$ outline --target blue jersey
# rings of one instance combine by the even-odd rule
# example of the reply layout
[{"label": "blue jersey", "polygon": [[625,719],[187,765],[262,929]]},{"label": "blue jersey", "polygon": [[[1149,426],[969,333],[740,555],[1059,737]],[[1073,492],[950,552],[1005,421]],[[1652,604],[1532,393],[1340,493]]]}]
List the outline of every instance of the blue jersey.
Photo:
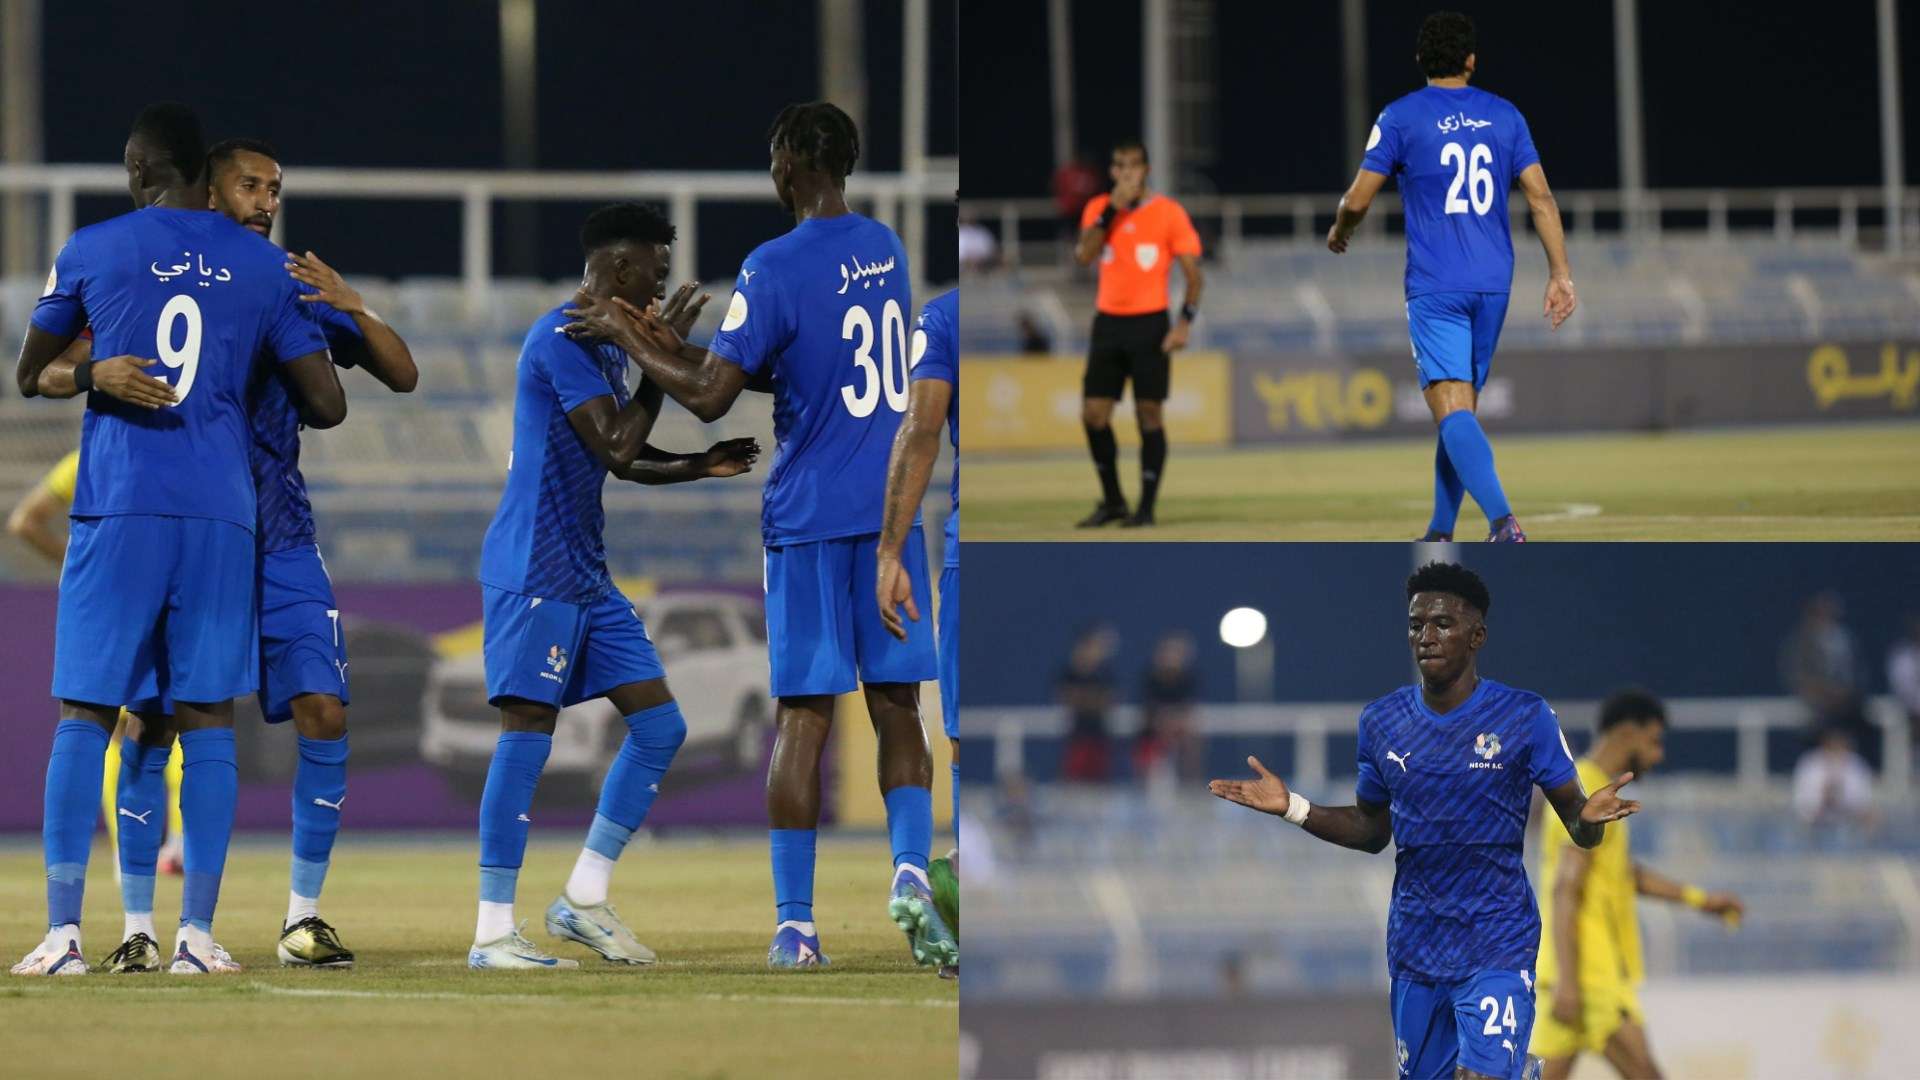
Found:
[{"label": "blue jersey", "polygon": [[159,411],[122,403],[101,392],[89,393],[81,440],[81,465],[71,512],[76,518],[136,514],[209,518],[255,528],[256,502],[250,467],[246,393],[256,356],[283,362],[325,349],[324,338],[298,296],[302,288],[284,270],[284,253],[265,239],[215,212],[151,207],[81,229],[66,243],[31,320],[38,329],[64,336],[91,324],[95,359],[132,355],[160,360],[148,372],[171,383],[180,401]]},{"label": "blue jersey", "polygon": [[772,373],[776,450],[763,490],[763,541],[769,547],[880,532],[885,475],[893,438],[908,402],[908,321],[911,315],[907,259],[893,230],[856,213],[806,220],[785,235],[759,246],[744,262],[725,318],[709,350],[741,366],[751,376]]},{"label": "blue jersey", "polygon": [[1362,168],[1396,178],[1405,209],[1408,258],[1405,283],[1408,298],[1431,292],[1454,291],[1507,292],[1512,282],[1513,256],[1507,208],[1509,191],[1523,170],[1540,162],[1527,126],[1518,109],[1501,97],[1472,87],[1446,88],[1429,86],[1404,96],[1383,109],[1371,131]]},{"label": "blue jersey", "polygon": [[617,410],[629,401],[625,354],[611,344],[577,342],[559,331],[570,321],[561,313],[571,303],[555,308],[535,322],[525,338],[518,363],[513,442],[506,483],[496,514],[483,540],[479,581],[499,589],[574,604],[591,604],[613,588],[605,560],[602,490],[608,470],[573,429],[566,414],[597,397],[611,396]]},{"label": "blue jersey", "polygon": [[921,312],[913,343],[913,362],[910,376],[912,380],[935,379],[947,382],[954,388],[948,412],[947,424],[951,442],[956,452],[950,485],[952,510],[945,524],[944,562],[946,566],[958,566],[959,518],[959,492],[957,360],[958,356],[959,292],[957,288],[930,300]]},{"label": "blue jersey", "polygon": [[1388,963],[1392,977],[1431,981],[1454,980],[1488,969],[1532,970],[1541,931],[1537,908],[1521,859],[1532,786],[1554,789],[1577,775],[1554,713],[1540,696],[1482,678],[1468,700],[1443,716],[1427,707],[1417,686],[1404,687],[1367,705],[1359,720],[1357,797],[1364,802],[1390,806],[1397,869],[1387,929]]},{"label": "blue jersey", "polygon": [[[257,498],[257,545],[264,554],[315,544],[316,536],[311,506],[299,466],[301,420],[285,375],[271,364],[256,365],[249,391],[251,431],[251,463]],[[319,327],[339,365],[352,366],[346,356],[365,338],[354,319],[323,302],[303,302]]]}]

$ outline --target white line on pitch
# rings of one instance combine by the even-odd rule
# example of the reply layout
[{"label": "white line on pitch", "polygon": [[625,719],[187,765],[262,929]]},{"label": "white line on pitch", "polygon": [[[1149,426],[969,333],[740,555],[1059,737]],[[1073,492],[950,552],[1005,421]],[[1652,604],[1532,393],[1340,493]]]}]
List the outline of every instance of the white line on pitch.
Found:
[{"label": "white line on pitch", "polygon": [[[282,987],[258,982],[248,984],[250,988],[269,994],[286,996],[394,1000],[450,1000],[553,1001],[562,999],[544,995],[474,993],[451,991],[435,992],[381,991]],[[957,1008],[957,999],[899,999],[757,994],[728,994],[706,993],[689,995],[662,995],[708,1001],[765,1004],[859,1006],[865,1005]]]}]

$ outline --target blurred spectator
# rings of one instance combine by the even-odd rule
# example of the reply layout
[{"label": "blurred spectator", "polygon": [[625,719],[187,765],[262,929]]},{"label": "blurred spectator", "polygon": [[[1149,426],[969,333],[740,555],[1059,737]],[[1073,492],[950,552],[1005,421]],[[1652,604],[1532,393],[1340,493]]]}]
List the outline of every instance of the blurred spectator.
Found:
[{"label": "blurred spectator", "polygon": [[1118,643],[1117,633],[1109,626],[1101,623],[1082,632],[1074,642],[1066,664],[1056,683],[1058,696],[1069,713],[1071,723],[1062,775],[1068,781],[1105,782],[1111,776],[1111,739],[1107,723],[1113,697],[1112,657]]},{"label": "blurred spectator", "polygon": [[1844,611],[1840,595],[1827,591],[1816,594],[1807,603],[1802,620],[1782,649],[1782,668],[1784,685],[1810,709],[1810,730],[1821,731],[1838,724],[1847,727],[1856,738],[1867,726],[1860,701],[1861,689],[1860,669],[1852,635],[1843,623]]},{"label": "blurred spectator", "polygon": [[1180,780],[1196,781],[1205,777],[1200,741],[1194,728],[1194,703],[1199,685],[1194,668],[1195,645],[1189,635],[1178,631],[1165,634],[1156,645],[1142,686],[1143,726],[1135,748],[1134,771],[1151,785],[1172,787]]},{"label": "blurred spectator", "polygon": [[1877,819],[1873,801],[1872,775],[1866,763],[1854,750],[1852,737],[1844,726],[1834,725],[1823,730],[1818,745],[1802,755],[1794,770],[1793,793],[1795,812],[1808,826],[1845,832],[1857,828],[1871,828]]},{"label": "blurred spectator", "polygon": [[1047,354],[1052,352],[1052,341],[1040,324],[1030,312],[1021,311],[1018,317],[1018,330],[1021,340],[1020,352],[1024,354]]},{"label": "blurred spectator", "polygon": [[958,256],[962,270],[982,270],[992,268],[998,261],[997,241],[993,233],[983,225],[973,221],[961,221],[958,231]]},{"label": "blurred spectator", "polygon": [[1889,651],[1886,663],[1888,687],[1906,714],[1915,745],[1920,747],[1920,615],[1908,616],[1906,636],[1895,642]]},{"label": "blurred spectator", "polygon": [[1106,189],[1106,180],[1102,173],[1087,161],[1084,155],[1076,154],[1074,158],[1058,166],[1052,176],[1051,185],[1057,211],[1068,235],[1077,236],[1080,230],[1080,216],[1088,201]]},{"label": "blurred spectator", "polygon": [[[1031,789],[1025,777],[1017,773],[1009,773],[1001,778],[999,796],[995,810],[995,815],[1001,836],[1007,840],[1016,858],[1024,857],[1033,847],[1035,825]],[[968,834],[969,858],[973,858],[976,851],[975,840],[985,832],[977,829]]]}]

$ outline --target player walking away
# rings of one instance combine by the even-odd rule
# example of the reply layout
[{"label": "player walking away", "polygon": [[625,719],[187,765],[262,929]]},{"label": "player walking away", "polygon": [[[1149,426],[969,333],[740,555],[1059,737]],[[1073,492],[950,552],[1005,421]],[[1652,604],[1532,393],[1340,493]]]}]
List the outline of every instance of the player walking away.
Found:
[{"label": "player walking away", "polygon": [[1505,98],[1467,86],[1476,65],[1474,24],[1464,15],[1444,11],[1427,17],[1418,34],[1416,61],[1427,78],[1426,86],[1393,102],[1381,112],[1370,134],[1363,163],[1341,203],[1327,241],[1330,251],[1342,254],[1388,175],[1397,176],[1405,214],[1408,253],[1405,286],[1413,354],[1423,394],[1439,429],[1436,451],[1434,512],[1422,541],[1451,541],[1463,492],[1470,493],[1489,520],[1489,541],[1525,541],[1496,473],[1491,448],[1476,415],[1479,392],[1485,383],[1507,309],[1514,262],[1507,210],[1508,190],[1517,181],[1523,190],[1550,267],[1543,312],[1555,331],[1577,307],[1560,217],[1524,118]]},{"label": "player walking away", "polygon": [[[931,832],[931,758],[918,711],[918,683],[938,675],[932,629],[909,622],[904,643],[891,636],[866,598],[875,574],[889,448],[910,400],[906,325],[911,302],[905,252],[892,229],[847,209],[843,186],[859,155],[858,134],[849,116],[828,102],[785,107],[769,130],[771,175],[778,200],[799,222],[789,233],[759,246],[744,262],[726,315],[708,350],[688,346],[664,319],[613,302],[584,305],[574,331],[617,342],[665,392],[708,423],[729,411],[742,390],[771,378],[777,452],[764,489],[763,518],[771,691],[777,699],[775,741],[767,785],[777,926],[767,959],[774,968],[813,968],[827,963],[811,913],[821,756],[834,715],[834,696],[862,687],[879,742],[879,782],[886,806],[894,869],[889,899],[925,900]],[[917,610],[928,607],[925,545],[917,515],[900,552]],[[931,920],[913,950],[940,954],[945,927]]]},{"label": "player walking away", "polygon": [[[293,382],[308,424],[329,428],[344,420],[347,405],[322,337],[273,245],[209,211],[200,127],[190,108],[168,102],[143,111],[125,148],[129,188],[141,210],[78,231],[61,251],[19,356],[18,383],[25,396],[69,397],[94,389],[96,368],[117,380],[154,362],[135,353],[154,342],[165,381],[141,374],[129,401],[89,392],[70,538],[60,592],[53,691],[62,705],[47,774],[44,822],[50,929],[45,941],[12,970],[19,974],[85,973],[78,924],[106,740],[121,702],[173,701],[174,717],[138,708],[138,769],[158,771],[177,729],[183,748],[182,810],[186,825],[182,919],[170,970],[181,975],[238,969],[214,954],[211,931],[237,796],[231,699],[253,690],[255,495],[248,464],[247,387],[256,356],[266,350]],[[81,363],[58,358],[89,323],[104,360]]]},{"label": "player walking away", "polygon": [[[53,521],[67,516],[72,505],[79,467],[79,449],[68,452],[10,512],[7,530],[57,566],[64,562],[66,543],[65,531],[56,529]],[[179,792],[182,767],[180,744],[175,740],[164,764],[166,838],[157,855],[157,872],[177,875],[181,872],[183,844]],[[118,809],[117,788],[122,762],[121,746],[132,714],[123,708],[110,739],[104,763],[102,804],[110,845],[118,851]],[[90,356],[90,338],[83,334],[67,352],[85,348]],[[148,824],[130,810],[125,816],[139,825]],[[124,890],[125,883],[117,860],[115,868]]]},{"label": "player walking away", "polygon": [[[937,454],[940,428],[946,426],[957,455],[950,484],[952,505],[944,533],[944,566],[940,582],[937,637],[941,699],[945,732],[950,741],[953,820],[958,829],[959,755],[958,751],[959,501],[957,364],[958,353],[959,289],[938,296],[924,307],[912,340],[909,403],[888,463],[886,493],[877,561],[876,598],[881,621],[898,641],[908,640],[903,616],[917,623],[920,614],[913,600],[911,575],[900,559],[914,516],[924,497]],[[952,959],[939,965],[942,977],[958,978],[957,914],[934,910],[915,896],[894,900],[892,907],[896,922],[917,941],[928,940],[923,923],[930,918],[942,918],[954,933]],[[943,880],[957,892],[956,855],[932,861],[928,871],[937,897]],[[916,955],[924,963],[935,959]]]},{"label": "player walking away", "polygon": [[[1529,1052],[1545,1059],[1543,1074],[1549,1080],[1565,1080],[1582,1051],[1601,1053],[1625,1078],[1657,1078],[1662,1075],[1651,1055],[1637,993],[1644,967],[1635,908],[1636,894],[1682,903],[1737,925],[1745,910],[1739,898],[1729,893],[1713,893],[1666,878],[1631,858],[1628,823],[1620,822],[1592,851],[1569,846],[1559,830],[1543,828],[1542,881],[1551,884],[1541,899],[1542,934],[1536,996],[1539,1013]],[[1598,787],[1619,770],[1642,776],[1662,762],[1667,721],[1663,703],[1642,689],[1615,692],[1601,707],[1597,739],[1587,756],[1575,762],[1582,784]]]},{"label": "player walking away", "polygon": [[[535,788],[550,752],[558,709],[603,696],[622,714],[629,731],[603,783],[593,823],[564,891],[545,911],[548,934],[584,944],[612,963],[649,964],[657,957],[635,937],[607,899],[612,868],[657,797],[659,784],[686,735],[686,725],[637,610],[613,583],[606,564],[602,491],[607,475],[643,484],[676,483],[748,472],[760,449],[753,439],[727,440],[702,453],[673,455],[646,443],[661,405],[660,389],[645,382],[630,394],[620,349],[571,339],[562,332],[571,303],[558,306],[532,324],[518,363],[513,448],[501,501],[483,543],[481,559],[485,669],[491,703],[501,710],[502,730],[488,772],[479,813],[480,877],[478,920],[468,962],[473,969],[575,969],[579,962],[550,956],[522,936],[512,912]],[[675,229],[654,207],[622,202],[590,213],[580,234],[585,262],[581,296],[601,299],[616,296],[650,308],[663,297]],[[676,293],[663,316],[689,329],[702,306],[689,284]]]},{"label": "player walking away", "polygon": [[1215,795],[1288,820],[1323,840],[1374,854],[1396,843],[1396,872],[1387,928],[1391,1010],[1402,1077],[1518,1078],[1522,1075],[1533,1014],[1532,973],[1541,927],[1521,861],[1531,787],[1540,786],[1575,844],[1590,849],[1602,840],[1605,825],[1640,809],[1616,793],[1634,775],[1628,772],[1586,796],[1554,713],[1540,696],[1486,679],[1477,672],[1477,654],[1487,640],[1488,591],[1479,577],[1456,563],[1429,563],[1407,579],[1408,640],[1421,680],[1366,705],[1359,719],[1357,805],[1332,808],[1313,805],[1250,757],[1256,780],[1214,780],[1209,787]]},{"label": "player walking away", "polygon": [[[1089,201],[1083,210],[1076,257],[1083,266],[1100,259],[1099,285],[1087,367],[1083,380],[1083,421],[1102,488],[1102,502],[1078,526],[1097,527],[1116,521],[1134,527],[1154,524],[1154,504],[1168,454],[1162,407],[1170,386],[1170,353],[1186,346],[1205,283],[1199,265],[1201,242],[1185,210],[1169,196],[1146,189],[1149,166],[1145,145],[1131,138],[1114,146],[1110,168],[1114,189]],[[1133,383],[1136,416],[1141,434],[1142,497],[1130,516],[1119,481],[1116,442],[1110,426],[1112,411],[1130,377]],[[1167,312],[1170,269],[1177,258],[1187,285],[1178,321],[1170,326]]]}]

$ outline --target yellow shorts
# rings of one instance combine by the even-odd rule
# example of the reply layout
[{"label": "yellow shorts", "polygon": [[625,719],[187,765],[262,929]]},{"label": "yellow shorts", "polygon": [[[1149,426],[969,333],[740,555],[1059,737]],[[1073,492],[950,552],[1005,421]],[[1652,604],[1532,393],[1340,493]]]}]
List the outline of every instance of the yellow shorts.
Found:
[{"label": "yellow shorts", "polygon": [[1535,1020],[1528,1052],[1550,1059],[1569,1057],[1583,1051],[1602,1052],[1606,1043],[1626,1020],[1644,1025],[1644,1018],[1635,988],[1622,981],[1583,983],[1581,999],[1581,1019],[1577,1028],[1558,1022],[1552,1015],[1552,988],[1541,982],[1536,992]]}]

